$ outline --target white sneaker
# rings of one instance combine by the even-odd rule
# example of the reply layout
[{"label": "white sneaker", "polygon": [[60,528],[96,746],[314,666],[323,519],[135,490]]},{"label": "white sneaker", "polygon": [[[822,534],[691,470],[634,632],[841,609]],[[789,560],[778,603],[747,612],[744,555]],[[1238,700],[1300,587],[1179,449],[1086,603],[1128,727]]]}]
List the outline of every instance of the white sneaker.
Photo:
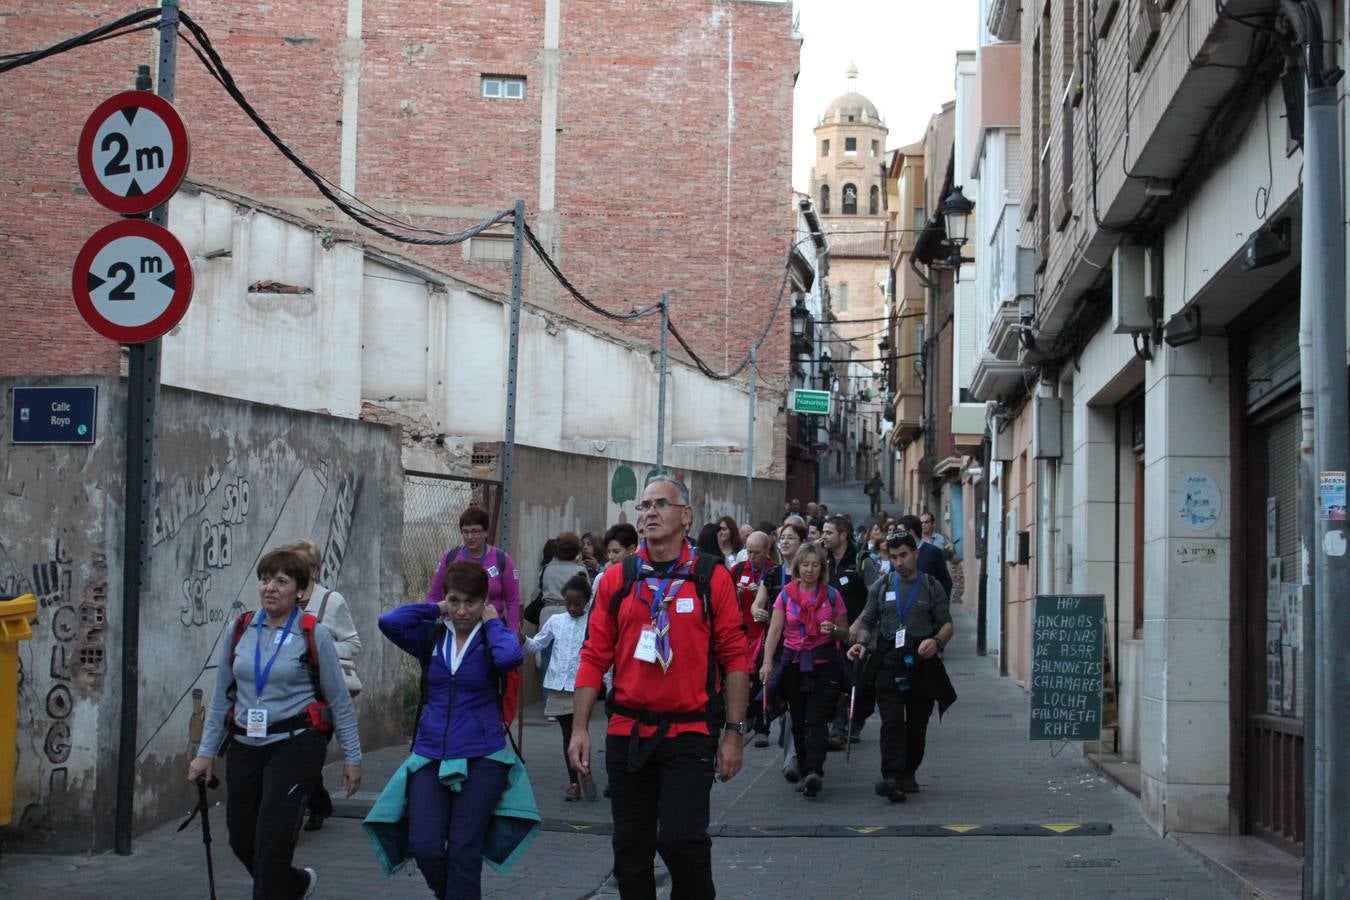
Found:
[{"label": "white sneaker", "polygon": [[318,878],[316,870],[311,867],[305,867],[304,869],[309,879],[308,885],[302,897],[308,898],[314,895],[317,886]]}]

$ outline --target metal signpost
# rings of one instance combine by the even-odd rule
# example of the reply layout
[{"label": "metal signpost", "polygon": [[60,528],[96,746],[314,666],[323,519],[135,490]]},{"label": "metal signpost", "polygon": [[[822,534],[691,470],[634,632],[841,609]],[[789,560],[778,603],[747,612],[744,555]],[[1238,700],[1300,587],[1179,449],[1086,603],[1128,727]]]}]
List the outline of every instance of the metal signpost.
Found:
[{"label": "metal signpost", "polygon": [[72,292],[77,309],[90,327],[105,337],[129,345],[126,426],[127,435],[121,623],[122,641],[120,673],[121,700],[113,847],[119,855],[130,855],[134,816],[139,686],[139,612],[149,561],[150,516],[153,503],[156,417],[160,378],[160,337],[179,322],[189,306],[193,285],[191,264],[180,242],[167,231],[167,203],[186,175],[191,153],[187,130],[172,104],[175,89],[178,0],[161,0],[157,93],[151,93],[150,66],[140,66],[135,91],[120,93],[100,103],[83,127],[76,151],[83,184],[95,201],[124,216],[151,216],[117,222],[98,231],[79,252],[72,276]]},{"label": "metal signpost", "polygon": [[666,387],[668,364],[668,344],[669,320],[668,293],[663,293],[661,301],[661,319],[660,352],[658,386],[658,413],[656,459],[656,470],[664,471]]}]

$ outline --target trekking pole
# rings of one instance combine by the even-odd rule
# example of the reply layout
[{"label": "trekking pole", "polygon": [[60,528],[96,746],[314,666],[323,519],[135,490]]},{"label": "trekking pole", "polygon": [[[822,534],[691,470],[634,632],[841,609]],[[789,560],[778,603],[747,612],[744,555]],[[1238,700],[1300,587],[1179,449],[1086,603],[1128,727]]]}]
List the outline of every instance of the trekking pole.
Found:
[{"label": "trekking pole", "polygon": [[209,804],[207,798],[207,788],[215,789],[219,784],[218,778],[213,775],[208,782],[205,778],[199,777],[196,781],[198,796],[198,802],[187,819],[176,830],[180,832],[188,827],[200,811],[201,816],[203,836],[203,842],[205,846],[210,900],[217,900],[215,888],[211,846],[212,842],[209,823]]},{"label": "trekking pole", "polygon": [[848,712],[848,720],[846,728],[846,765],[851,761],[851,751],[852,743],[851,739],[853,718],[856,701],[857,685],[858,679],[860,674],[859,667],[860,660],[854,661],[852,685],[850,692],[850,698]]}]

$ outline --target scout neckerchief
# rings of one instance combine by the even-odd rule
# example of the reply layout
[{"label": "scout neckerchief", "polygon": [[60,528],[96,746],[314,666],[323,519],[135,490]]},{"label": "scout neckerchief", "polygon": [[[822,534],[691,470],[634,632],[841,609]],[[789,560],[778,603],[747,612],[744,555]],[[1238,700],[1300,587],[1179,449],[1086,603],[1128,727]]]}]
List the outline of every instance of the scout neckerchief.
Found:
[{"label": "scout neckerchief", "polygon": [[670,623],[668,608],[670,600],[676,597],[691,571],[695,557],[688,542],[684,543],[676,563],[668,572],[666,578],[655,578],[645,542],[638,550],[638,573],[652,595],[650,602],[651,621],[656,633],[656,657],[664,672],[668,670],[673,658],[673,650],[671,646],[669,633]]},{"label": "scout neckerchief", "polygon": [[[742,568],[741,579],[741,584],[738,584],[738,589],[743,590],[747,590],[757,589],[769,568],[767,563],[757,569],[747,560]],[[748,572],[750,580],[745,580]]]}]

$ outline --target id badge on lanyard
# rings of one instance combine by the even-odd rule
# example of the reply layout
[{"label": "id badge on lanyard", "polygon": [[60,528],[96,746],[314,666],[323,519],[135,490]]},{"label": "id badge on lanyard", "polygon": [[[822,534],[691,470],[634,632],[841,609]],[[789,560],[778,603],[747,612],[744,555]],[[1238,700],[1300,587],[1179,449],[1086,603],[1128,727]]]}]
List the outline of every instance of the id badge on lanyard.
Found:
[{"label": "id badge on lanyard", "polygon": [[642,662],[653,663],[657,662],[657,648],[656,644],[657,634],[655,627],[649,624],[642,627],[634,653],[634,658]]},{"label": "id badge on lanyard", "polygon": [[917,594],[920,575],[916,574],[914,585],[909,593],[903,609],[898,607],[899,575],[895,572],[892,584],[894,590],[887,592],[887,600],[897,603],[897,619],[898,625],[895,634],[894,645],[896,649],[904,649],[907,631],[904,623],[904,617],[913,605]]}]

